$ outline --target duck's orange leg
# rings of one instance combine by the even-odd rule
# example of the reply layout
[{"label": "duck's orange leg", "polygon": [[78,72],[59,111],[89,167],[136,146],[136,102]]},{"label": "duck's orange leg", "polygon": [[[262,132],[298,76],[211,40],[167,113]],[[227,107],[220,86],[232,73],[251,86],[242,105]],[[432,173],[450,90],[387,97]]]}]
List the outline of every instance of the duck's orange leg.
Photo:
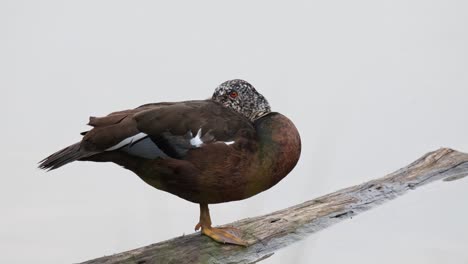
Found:
[{"label": "duck's orange leg", "polygon": [[197,232],[201,227],[201,233],[207,236],[220,243],[225,243],[243,246],[247,246],[248,244],[246,242],[239,238],[239,230],[235,228],[228,227],[220,228],[215,228],[211,226],[211,222],[208,205],[206,204],[200,204],[200,219],[199,223],[194,227]]}]

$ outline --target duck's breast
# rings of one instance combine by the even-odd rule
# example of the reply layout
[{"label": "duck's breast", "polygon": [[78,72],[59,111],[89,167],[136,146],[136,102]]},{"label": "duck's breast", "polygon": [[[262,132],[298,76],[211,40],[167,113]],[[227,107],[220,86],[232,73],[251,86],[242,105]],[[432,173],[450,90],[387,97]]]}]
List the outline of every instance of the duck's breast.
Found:
[{"label": "duck's breast", "polygon": [[291,172],[296,165],[299,159],[301,151],[301,141],[299,133],[297,129],[290,119],[283,115],[278,113],[272,113],[254,122],[257,134],[258,148],[255,160],[248,172],[249,183],[246,191],[251,196],[268,189],[275,185]]}]

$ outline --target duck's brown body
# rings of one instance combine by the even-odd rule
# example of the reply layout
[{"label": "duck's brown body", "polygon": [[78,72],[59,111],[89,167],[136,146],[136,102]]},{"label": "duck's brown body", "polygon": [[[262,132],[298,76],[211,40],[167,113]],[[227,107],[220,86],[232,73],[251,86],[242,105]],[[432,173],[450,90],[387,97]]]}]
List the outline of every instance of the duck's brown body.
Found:
[{"label": "duck's brown body", "polygon": [[[191,202],[211,204],[245,199],[268,189],[285,177],[294,167],[299,159],[301,148],[300,136],[293,123],[286,117],[278,113],[270,113],[256,121],[251,128],[248,127],[236,132],[233,136],[235,143],[229,145],[214,142],[199,148],[191,149],[183,159],[169,158],[146,159],[132,156],[124,152],[119,151],[105,152],[81,159],[83,160],[102,161],[111,161],[130,169],[148,184],[158,189],[174,194]],[[94,124],[107,124],[104,120],[94,119]],[[136,113],[125,113],[127,120],[130,114],[136,117]],[[84,141],[93,136],[93,134],[88,134]],[[238,125],[238,121],[232,120],[233,124]],[[206,132],[211,128],[205,128]],[[196,127],[199,124],[192,124]]]},{"label": "duck's brown body", "polygon": [[242,80],[231,80],[220,85],[215,91],[212,98],[207,100],[148,104],[134,109],[115,112],[101,118],[91,117],[89,124],[94,128],[84,133],[81,141],[53,154],[42,161],[40,167],[46,169],[55,169],[77,160],[101,162],[113,162],[132,171],[148,184],[158,189],[169,192],[189,201],[200,204],[200,220],[196,227],[202,229],[202,233],[219,242],[241,245],[247,244],[229,230],[211,227],[208,204],[228,202],[247,198],[266,190],[273,186],[286,176],[294,167],[298,161],[301,150],[300,136],[293,123],[281,114],[272,112],[267,100],[248,83]]},{"label": "duck's brown body", "polygon": [[292,123],[285,116],[278,114],[271,114],[258,121],[255,125],[257,140],[250,142],[246,142],[244,146],[234,144],[228,148],[221,144],[213,144],[203,148],[192,150],[185,160],[164,159],[142,161],[133,171],[146,182],[156,188],[169,192],[187,200],[197,203],[213,204],[245,199],[268,189],[285,177],[294,167],[299,159],[300,151],[300,140],[298,132]]}]

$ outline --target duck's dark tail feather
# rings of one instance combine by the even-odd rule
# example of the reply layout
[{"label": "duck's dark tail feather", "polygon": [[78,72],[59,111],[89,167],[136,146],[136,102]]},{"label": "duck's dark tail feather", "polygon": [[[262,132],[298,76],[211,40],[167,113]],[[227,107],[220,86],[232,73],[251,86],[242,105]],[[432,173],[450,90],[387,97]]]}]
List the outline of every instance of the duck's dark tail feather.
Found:
[{"label": "duck's dark tail feather", "polygon": [[78,142],[63,149],[51,155],[39,162],[39,168],[47,170],[53,170],[58,168],[64,165],[82,158],[88,155],[83,155],[83,154],[80,150],[80,142]]}]

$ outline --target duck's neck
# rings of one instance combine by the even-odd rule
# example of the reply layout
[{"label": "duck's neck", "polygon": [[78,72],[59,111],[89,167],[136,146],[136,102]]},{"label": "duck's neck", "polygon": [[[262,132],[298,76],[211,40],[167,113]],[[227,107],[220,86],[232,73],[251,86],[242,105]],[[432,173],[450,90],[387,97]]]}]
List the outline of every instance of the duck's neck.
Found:
[{"label": "duck's neck", "polygon": [[255,123],[256,121],[269,114],[272,113],[270,110],[267,110],[263,111],[253,112],[251,116],[248,118],[252,121],[251,122]]}]

